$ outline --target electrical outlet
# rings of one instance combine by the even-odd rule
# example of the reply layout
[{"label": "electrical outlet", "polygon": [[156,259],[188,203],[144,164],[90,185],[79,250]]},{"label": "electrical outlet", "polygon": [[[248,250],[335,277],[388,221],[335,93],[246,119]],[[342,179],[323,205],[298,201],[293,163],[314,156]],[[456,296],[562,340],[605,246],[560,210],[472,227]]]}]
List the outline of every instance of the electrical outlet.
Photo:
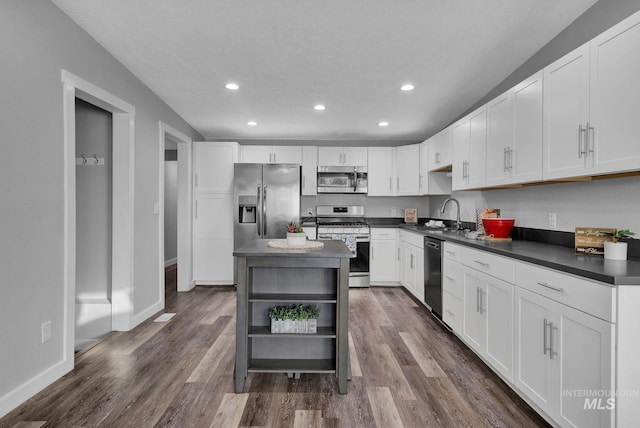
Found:
[{"label": "electrical outlet", "polygon": [[398,210],[396,208],[392,208],[391,211],[391,216],[393,217],[397,217],[398,215]]},{"label": "electrical outlet", "polygon": [[306,210],[307,216],[313,216],[313,211],[311,207],[308,207]]},{"label": "electrical outlet", "polygon": [[554,230],[558,229],[557,228],[557,220],[556,213],[549,213],[548,216],[548,225],[549,229]]},{"label": "electrical outlet", "polygon": [[51,321],[47,321],[41,324],[41,342],[44,343],[50,340],[51,338]]}]

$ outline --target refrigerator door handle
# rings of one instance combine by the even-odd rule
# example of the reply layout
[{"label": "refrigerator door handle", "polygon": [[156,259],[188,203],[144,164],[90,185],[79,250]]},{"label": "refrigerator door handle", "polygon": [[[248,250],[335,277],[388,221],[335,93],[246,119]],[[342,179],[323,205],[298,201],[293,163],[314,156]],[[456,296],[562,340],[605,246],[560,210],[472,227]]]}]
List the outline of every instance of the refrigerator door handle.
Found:
[{"label": "refrigerator door handle", "polygon": [[263,216],[262,220],[263,226],[263,238],[266,237],[267,233],[267,186],[265,183],[263,186],[263,199],[262,204]]},{"label": "refrigerator door handle", "polygon": [[[256,213],[256,217],[257,233],[260,238],[261,236],[261,216],[259,212]],[[259,183],[257,186],[257,207],[259,210],[262,205],[261,204],[261,186]]]}]

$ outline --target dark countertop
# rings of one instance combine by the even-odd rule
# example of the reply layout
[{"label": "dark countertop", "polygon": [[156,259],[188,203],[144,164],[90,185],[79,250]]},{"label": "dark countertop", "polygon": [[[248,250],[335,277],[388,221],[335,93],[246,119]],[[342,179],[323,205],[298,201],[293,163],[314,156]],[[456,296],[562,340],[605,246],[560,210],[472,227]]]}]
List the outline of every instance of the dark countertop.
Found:
[{"label": "dark countertop", "polygon": [[324,247],[320,249],[302,249],[290,250],[274,248],[268,246],[268,242],[274,239],[257,239],[233,251],[233,256],[258,257],[274,257],[272,256],[292,258],[298,257],[327,258],[349,258],[353,257],[351,252],[345,244],[340,240],[329,240],[323,241]]},{"label": "dark countertop", "polygon": [[613,285],[640,285],[640,259],[630,259],[626,261],[607,260],[600,256],[589,256],[576,254],[573,248],[536,242],[519,240],[507,241],[489,241],[468,239],[464,237],[464,233],[458,233],[451,231],[437,232],[427,230],[423,227],[402,224],[398,227],[420,234],[475,248],[557,270]]}]

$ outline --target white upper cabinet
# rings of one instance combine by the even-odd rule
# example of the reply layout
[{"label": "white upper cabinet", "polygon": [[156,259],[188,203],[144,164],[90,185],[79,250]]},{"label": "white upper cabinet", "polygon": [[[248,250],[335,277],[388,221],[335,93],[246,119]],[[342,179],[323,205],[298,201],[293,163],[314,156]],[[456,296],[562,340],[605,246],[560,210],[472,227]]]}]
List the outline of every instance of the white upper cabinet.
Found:
[{"label": "white upper cabinet", "polygon": [[496,98],[487,104],[487,153],[486,186],[496,186],[537,181],[542,180],[542,115],[543,75],[541,71],[533,76]]},{"label": "white upper cabinet", "polygon": [[238,145],[234,142],[193,142],[193,149],[194,177],[194,191],[196,194],[203,193],[233,193],[234,162],[237,162]]},{"label": "white upper cabinet", "polygon": [[640,169],[640,146],[638,142],[637,119],[640,115],[640,86],[637,81],[640,74],[640,56],[637,51],[640,44],[640,13],[636,13],[559,60],[545,68],[544,115],[544,178],[549,179],[622,172]]},{"label": "white upper cabinet", "polygon": [[595,174],[627,171],[640,168],[640,141],[638,129],[638,120],[640,113],[640,12],[632,16],[592,40],[590,44],[590,117],[588,141],[590,145],[588,150],[590,167]]},{"label": "white upper cabinet", "polygon": [[420,159],[419,144],[413,144],[411,145],[401,146],[395,147],[396,153],[396,194],[400,196],[410,196],[419,195],[420,191],[419,187],[420,175]]},{"label": "white upper cabinet", "polygon": [[460,190],[480,188],[485,186],[486,180],[486,105],[476,110],[453,125],[453,143],[452,186],[453,190]]},{"label": "white upper cabinet", "polygon": [[583,175],[586,173],[586,159],[587,155],[586,138],[586,127],[589,120],[589,48],[586,44],[548,66],[544,70],[544,123],[543,174],[545,179],[559,178]]},{"label": "white upper cabinet", "polygon": [[285,163],[302,164],[302,149],[298,146],[258,146],[247,145],[241,146],[242,158],[242,163]]},{"label": "white upper cabinet", "polygon": [[318,166],[367,166],[367,147],[318,147]]},{"label": "white upper cabinet", "polygon": [[451,166],[452,162],[452,126],[446,128],[427,140],[427,148],[428,154],[427,167],[429,171],[433,171],[443,169]]},{"label": "white upper cabinet", "polygon": [[317,195],[317,177],[318,155],[318,150],[316,146],[302,146],[302,172],[301,193],[305,196],[310,196]]},{"label": "white upper cabinet", "polygon": [[368,196],[394,196],[394,192],[395,170],[394,172],[395,162],[395,153],[393,147],[368,147]]}]

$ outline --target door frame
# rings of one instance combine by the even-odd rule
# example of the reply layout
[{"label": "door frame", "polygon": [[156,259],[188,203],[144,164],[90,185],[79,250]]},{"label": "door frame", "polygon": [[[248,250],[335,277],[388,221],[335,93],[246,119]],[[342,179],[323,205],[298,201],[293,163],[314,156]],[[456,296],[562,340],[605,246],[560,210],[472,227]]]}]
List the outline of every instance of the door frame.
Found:
[{"label": "door frame", "polygon": [[135,107],[106,91],[63,69],[60,76],[63,84],[64,162],[64,290],[64,341],[63,360],[66,367],[71,371],[74,363],[76,264],[76,204],[75,99],[79,98],[112,113],[113,121],[113,148],[112,238],[112,330],[127,331],[133,328],[134,240],[134,141]]},{"label": "door frame", "polygon": [[159,203],[159,239],[158,256],[159,282],[159,293],[161,297],[162,306],[164,309],[164,273],[165,269],[164,250],[164,221],[165,215],[164,186],[164,176],[165,172],[164,158],[165,142],[168,135],[177,143],[178,149],[178,210],[177,247],[178,268],[177,291],[188,291],[194,287],[193,279],[192,254],[192,218],[191,214],[192,200],[192,139],[164,122],[159,121],[159,193],[158,197]]}]

